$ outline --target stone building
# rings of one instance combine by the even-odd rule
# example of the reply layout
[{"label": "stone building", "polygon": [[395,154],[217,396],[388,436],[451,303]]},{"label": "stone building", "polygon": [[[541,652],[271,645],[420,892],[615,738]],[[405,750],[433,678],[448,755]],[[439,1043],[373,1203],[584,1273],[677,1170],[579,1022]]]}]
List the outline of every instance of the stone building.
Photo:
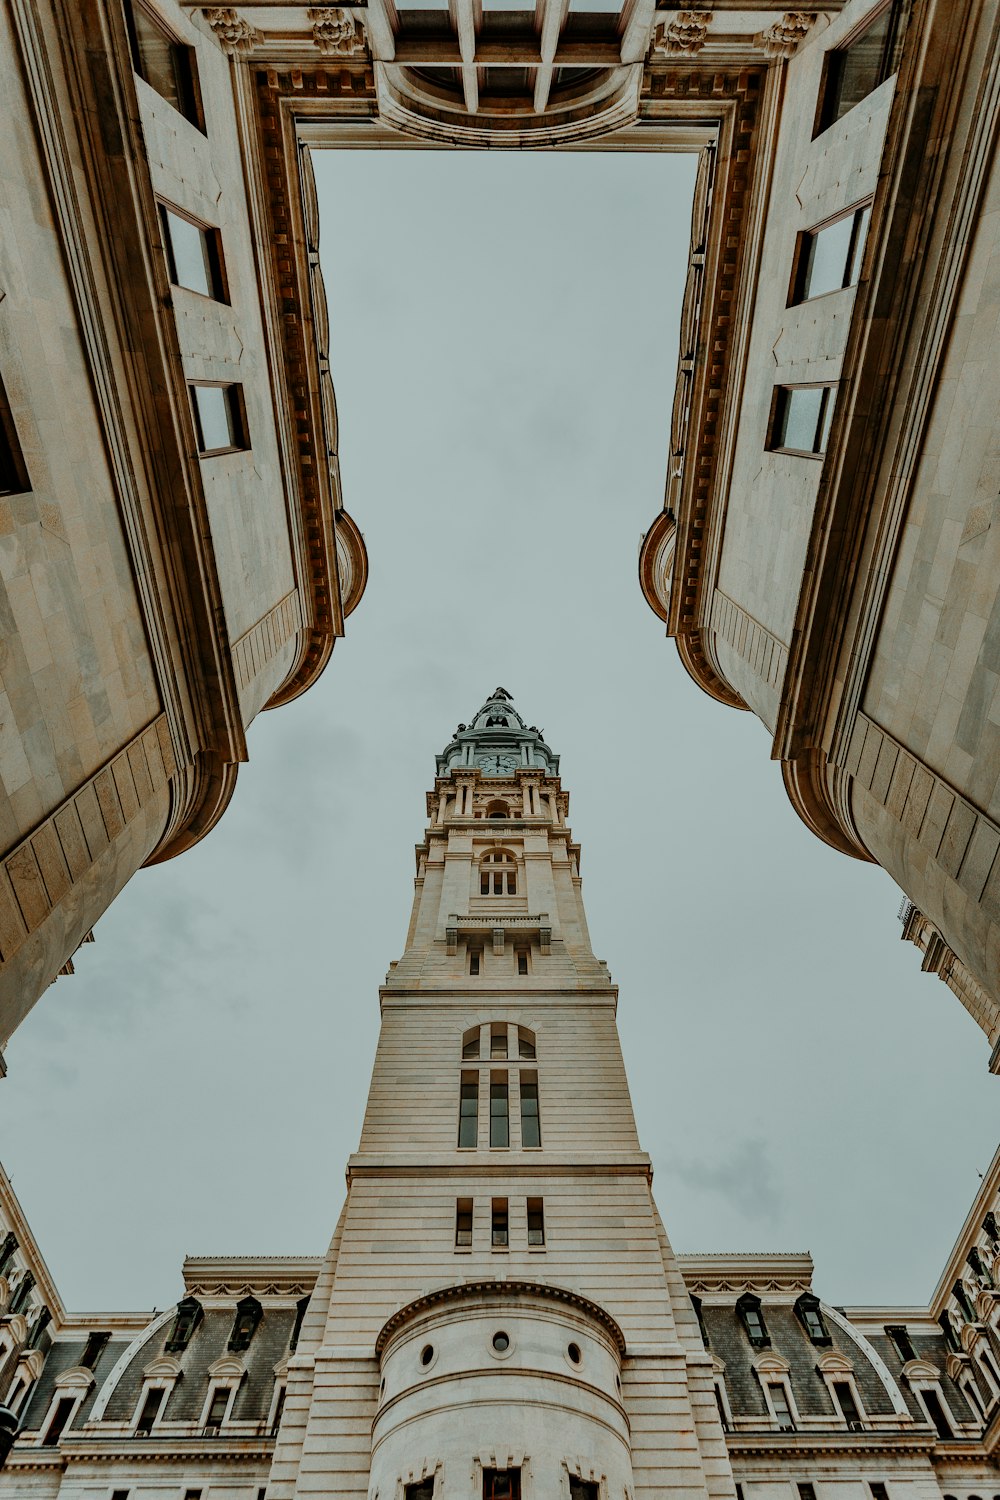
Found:
[{"label": "stone building", "polygon": [[[995,162],[1000,70],[995,4],[917,2],[909,6],[848,6],[825,33],[813,27],[785,66],[783,93],[766,107],[767,194],[746,197],[738,246],[706,202],[698,202],[665,505],[644,538],[640,556],[641,587],[696,682],[719,702],[756,713],[766,728],[792,804],[809,827],[836,850],[883,865],[909,897],[904,932],[985,1030],[1000,1072],[1000,582],[998,391],[993,379],[1000,308],[1000,181]],[[720,256],[729,261],[724,307],[705,291]]]},{"label": "stone building", "polygon": [[66,1313],[5,1177],[0,1182],[6,1236],[0,1250],[0,1393],[22,1424],[0,1480],[0,1500],[280,1500],[321,1495],[371,1500],[663,1500],[986,1500],[1000,1487],[996,1453],[1000,1430],[1000,1155],[998,1151],[928,1306],[832,1307],[814,1291],[809,1255],[675,1255],[651,1197],[652,1167],[637,1138],[616,1028],[617,987],[591,948],[559,759],[499,688],[440,754],[416,862],[415,898],[405,947],[380,990],[382,1025],[360,1145],[348,1163],[346,1200],[325,1258],[190,1258],[180,1302],[154,1314]]},{"label": "stone building", "polygon": [[366,584],[365,546],[339,495],[336,415],[326,367],[326,310],[316,262],[316,227],[297,203],[295,228],[274,225],[248,156],[248,133],[226,55],[208,32],[191,51],[143,5],[13,2],[0,17],[0,89],[4,145],[0,162],[0,878],[0,1047],[139,866],[180,853],[213,828],[232,795],[249,724],[261,709],[287,703],[316,680]]},{"label": "stone building", "polygon": [[364,546],[342,507],[311,150],[407,145],[689,151],[700,157],[664,505],[642,546],[642,586],[697,682],[719,700],[762,717],[797,811],[835,849],[882,863],[909,896],[924,957],[1000,1044],[1000,847],[995,383],[986,378],[996,334],[997,7],[988,0],[803,0],[790,12],[765,0],[723,0],[694,11],[634,0],[603,10],[563,0],[504,10],[470,0],[209,7],[187,0],[11,0],[0,55],[7,142],[0,326],[0,578],[4,591],[0,764],[3,858],[0,886],[0,1042],[139,865],[180,851],[211,828],[231,794],[250,719],[313,681],[364,584]]}]

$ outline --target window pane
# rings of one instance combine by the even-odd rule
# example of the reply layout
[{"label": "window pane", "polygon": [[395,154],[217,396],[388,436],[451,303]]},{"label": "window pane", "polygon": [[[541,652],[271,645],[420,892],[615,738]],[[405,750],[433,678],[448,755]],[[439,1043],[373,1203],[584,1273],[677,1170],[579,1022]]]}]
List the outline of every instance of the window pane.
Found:
[{"label": "window pane", "polygon": [[851,247],[850,262],[845,280],[845,284],[849,286],[855,285],[859,279],[868,227],[871,215],[871,204],[869,203],[857,211],[854,217],[854,234]]},{"label": "window pane", "polygon": [[894,6],[888,6],[859,38],[847,47],[831,54],[826,77],[822,115],[822,128],[829,126],[860,102],[897,69],[901,28],[895,26]]},{"label": "window pane", "polygon": [[794,1425],[784,1385],[772,1384],[769,1388],[774,1409],[778,1422],[779,1427],[783,1429],[791,1429]]},{"label": "window pane", "polygon": [[536,1049],[534,1039],[531,1033],[525,1030],[519,1030],[518,1044],[519,1048],[519,1057],[523,1059],[536,1059]]},{"label": "window pane", "polygon": [[540,1125],[537,1081],[521,1078],[521,1118],[522,1146],[526,1148],[540,1147]]},{"label": "window pane", "polygon": [[509,1117],[508,1086],[505,1079],[501,1081],[491,1081],[490,1096],[490,1147],[509,1147]]},{"label": "window pane", "polygon": [[491,1058],[506,1058],[508,1054],[508,1039],[506,1026],[494,1027],[491,1031]]},{"label": "window pane", "polygon": [[199,426],[200,448],[202,452],[224,449],[234,446],[234,437],[231,421],[231,409],[226,386],[192,386],[196,407]]},{"label": "window pane", "polygon": [[141,4],[136,3],[131,6],[131,16],[134,45],[133,61],[137,72],[157,93],[193,123],[198,125],[191,55],[188,48],[180,45],[161,29]]},{"label": "window pane", "polygon": [[845,285],[848,258],[853,238],[854,218],[853,214],[838,220],[808,237],[807,263],[803,289],[803,299],[817,297],[831,291],[839,289]]},{"label": "window pane", "polygon": [[216,296],[208,245],[208,236],[204,230],[168,209],[164,209],[164,217],[170,242],[172,279],[175,284],[209,297]]}]

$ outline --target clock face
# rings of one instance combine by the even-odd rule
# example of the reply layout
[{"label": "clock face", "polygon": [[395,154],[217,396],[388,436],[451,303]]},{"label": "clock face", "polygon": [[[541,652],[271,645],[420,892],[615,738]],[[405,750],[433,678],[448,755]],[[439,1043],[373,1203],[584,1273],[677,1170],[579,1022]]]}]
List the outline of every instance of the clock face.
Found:
[{"label": "clock face", "polygon": [[475,764],[487,774],[496,775],[510,774],[521,764],[519,756],[507,754],[488,754],[484,753],[476,756]]}]

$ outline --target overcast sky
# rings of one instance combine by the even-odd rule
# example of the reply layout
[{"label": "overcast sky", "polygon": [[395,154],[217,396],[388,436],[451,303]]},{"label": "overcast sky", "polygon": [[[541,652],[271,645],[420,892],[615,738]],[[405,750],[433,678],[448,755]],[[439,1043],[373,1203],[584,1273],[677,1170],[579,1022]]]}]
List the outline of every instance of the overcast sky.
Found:
[{"label": "overcast sky", "polygon": [[997,1093],[984,1036],[899,934],[899,893],[882,870],[845,859],[815,839],[792,812],[761,724],[711,701],[693,685],[636,584],[637,542],[662,502],[694,158],[650,155],[331,152],[316,158],[346,504],[365,533],[372,565],[367,592],[321,681],[299,702],[258,719],[234,800],[218,828],[191,853],[138,875],[96,929],[96,942],[44,996],[8,1048],[9,1077],[0,1087],[5,1163],[68,1307],[77,1310],[162,1307],[177,1299],[184,1253],[324,1253],[340,1207],[345,1159],[357,1142],[378,1026],[378,985],[403,943],[434,755],[499,683],[561,756],[594,944],[621,987],[619,1021],[641,1137],[654,1159],[657,1202],[677,1250],[812,1250],[820,1294],[833,1303],[927,1300],[997,1142]]}]

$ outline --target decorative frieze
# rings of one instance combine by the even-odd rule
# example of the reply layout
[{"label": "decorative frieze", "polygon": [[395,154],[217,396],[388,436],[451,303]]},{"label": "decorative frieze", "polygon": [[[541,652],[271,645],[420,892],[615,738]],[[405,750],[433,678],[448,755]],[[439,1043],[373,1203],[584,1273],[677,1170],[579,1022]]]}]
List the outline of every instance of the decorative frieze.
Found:
[{"label": "decorative frieze", "polygon": [[234,666],[240,689],[246,688],[294,634],[302,629],[302,611],[298,590],[293,590],[285,597],[233,644],[232,651]]},{"label": "decorative frieze", "polygon": [[308,18],[312,26],[312,37],[317,48],[325,55],[345,57],[363,57],[367,50],[365,36],[355,12],[337,7],[315,7],[308,10]]},{"label": "decorative frieze", "polygon": [[755,673],[773,687],[779,687],[787,665],[787,647],[775,636],[720,590],[716,589],[713,596],[711,619],[712,629],[729,643],[739,656],[748,662]]},{"label": "decorative frieze", "polygon": [[764,50],[768,57],[788,59],[793,56],[812,26],[815,18],[809,13],[795,11],[785,12],[781,20],[774,23],[755,37],[755,44]]},{"label": "decorative frieze", "polygon": [[205,10],[206,20],[228,56],[247,59],[264,39],[263,34],[242,17],[234,7],[218,7]]},{"label": "decorative frieze", "polygon": [[673,21],[658,24],[654,32],[652,46],[653,54],[672,55],[682,54],[691,55],[700,52],[706,43],[712,16],[710,11],[692,10],[679,12]]}]

